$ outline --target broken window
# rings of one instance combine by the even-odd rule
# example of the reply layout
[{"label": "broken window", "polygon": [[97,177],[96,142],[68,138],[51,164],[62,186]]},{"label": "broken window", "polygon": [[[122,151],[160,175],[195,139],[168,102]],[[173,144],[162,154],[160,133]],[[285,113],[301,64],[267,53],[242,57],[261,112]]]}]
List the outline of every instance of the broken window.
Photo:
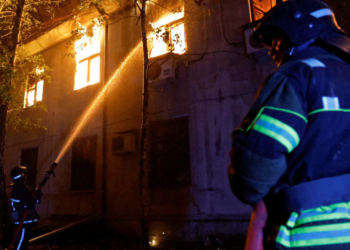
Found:
[{"label": "broken window", "polygon": [[151,123],[150,130],[150,152],[150,172],[149,174],[151,187],[184,187],[189,186],[191,182],[190,169],[189,135],[188,122],[188,117],[179,118],[168,120],[155,122]]},{"label": "broken window", "polygon": [[77,54],[76,57],[76,70],[74,90],[77,90],[96,83],[100,82],[100,56],[101,48],[99,38],[100,29],[96,26],[92,28],[92,37],[83,36],[82,38],[75,43],[75,49]]},{"label": "broken window", "polygon": [[72,148],[71,176],[71,191],[94,191],[96,184],[96,164],[97,142],[97,136],[88,137],[76,139],[73,143]]},{"label": "broken window", "polygon": [[185,53],[186,49],[185,42],[184,17],[184,12],[178,12],[167,17],[157,22],[152,24],[153,29],[154,27],[153,42],[153,46],[151,52],[151,57],[155,57],[170,52],[181,54]]},{"label": "broken window", "polygon": [[252,21],[256,21],[260,19],[272,8],[277,4],[281,3],[279,2],[287,1],[285,0],[249,0],[250,2],[251,9],[252,13]]}]

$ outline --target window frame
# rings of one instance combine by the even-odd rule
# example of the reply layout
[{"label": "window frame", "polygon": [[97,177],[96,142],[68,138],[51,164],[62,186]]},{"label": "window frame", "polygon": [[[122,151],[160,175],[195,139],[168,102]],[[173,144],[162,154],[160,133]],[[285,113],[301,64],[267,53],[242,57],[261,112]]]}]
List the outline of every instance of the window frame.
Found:
[{"label": "window frame", "polygon": [[[170,189],[187,188],[191,186],[192,182],[191,171],[190,136],[189,117],[187,116],[163,120],[151,121],[149,130],[150,136],[148,143],[148,152],[149,172],[148,179],[150,188],[163,188]],[[180,168],[172,168],[173,164]],[[176,146],[177,143],[180,146]]]},{"label": "window frame", "polygon": [[[76,64],[75,68],[74,89],[72,90],[76,91],[88,87],[86,86],[94,85],[100,83],[101,83],[102,77],[101,72],[102,66],[101,68],[102,62],[103,48],[101,42],[99,38],[102,31],[103,31],[101,28],[97,29],[97,34],[93,36],[91,41],[97,41],[99,46],[99,52],[96,53],[88,56],[79,60],[75,60]],[[78,89],[77,87],[77,80],[76,82],[78,71],[78,65],[84,62],[87,61],[87,64],[88,63],[86,72],[87,80],[82,87],[80,83]],[[91,73],[92,72],[91,67],[91,61],[95,58],[96,58],[99,57],[99,68],[98,70],[99,78],[98,82],[90,83]],[[86,37],[83,37],[79,40],[75,42],[77,43],[83,40],[82,39],[86,39]],[[75,48],[75,52],[77,52],[77,45]],[[78,47],[81,46],[80,44]],[[92,29],[94,29],[93,26]]]},{"label": "window frame", "polygon": [[[97,183],[96,179],[97,175],[97,171],[98,137],[97,135],[93,135],[89,136],[76,138],[72,144],[71,162],[70,177],[70,188],[69,186],[70,193],[92,193],[96,191]],[[86,173],[90,173],[92,175],[84,180],[77,184],[80,179],[80,175],[82,172],[86,174]],[[93,153],[89,151],[90,154],[81,154],[88,149],[88,143],[93,143],[90,149],[94,149]],[[88,164],[91,168],[84,171],[79,170],[83,169],[87,167],[86,160],[89,160]],[[82,144],[86,146],[85,148],[80,148],[77,146]],[[86,182],[86,180],[91,181],[93,181],[93,183]]]},{"label": "window frame", "polygon": [[[88,61],[87,74],[87,83],[91,82],[90,81],[90,79],[91,75],[90,77],[91,68],[90,70],[91,64],[91,60],[95,58],[100,57],[100,63],[101,61],[101,52],[94,54],[83,59],[78,62],[78,64],[79,64],[85,61]],[[99,83],[101,81],[101,77],[100,75],[100,80],[97,82],[92,84],[88,84],[81,88],[83,88],[87,86]]]},{"label": "window frame", "polygon": [[[250,18],[251,22],[254,22],[259,20],[262,18],[256,19],[255,16],[254,8],[255,10],[254,3],[255,0],[248,0],[249,2],[249,6]],[[271,8],[266,11],[266,12],[261,15],[263,16],[265,14],[271,9],[277,5],[281,3],[286,0],[264,0],[266,1],[270,1],[271,5]],[[272,5],[272,1],[275,1],[276,3],[273,7]],[[263,12],[265,11],[261,10],[259,11]]]},{"label": "window frame", "polygon": [[[172,38],[171,30],[181,25],[184,25],[183,39],[182,43],[184,47],[183,50],[185,50],[181,53],[179,53],[172,51],[170,51],[169,46],[169,42],[164,42],[166,45],[166,52],[161,54],[152,55],[153,50],[155,47],[153,46],[151,51],[150,58],[161,56],[168,53],[181,54],[179,55],[186,53],[186,47],[187,49],[186,42],[185,21],[185,20],[183,16],[182,18],[175,20],[157,27],[154,27],[154,30],[163,28],[164,27],[165,28],[165,32],[168,32],[169,34],[169,39],[173,39]],[[154,40],[152,41],[152,45],[154,45]],[[154,38],[155,40],[155,35],[154,33],[153,40]]]},{"label": "window frame", "polygon": [[[40,80],[32,84],[28,84],[26,85],[24,103],[24,108],[27,108],[35,105],[42,102],[43,98],[44,80]],[[38,84],[41,83],[42,81],[42,89],[41,100],[39,101],[37,101],[38,88]],[[29,93],[30,91],[34,91],[34,97],[33,104],[29,105],[28,96],[29,98]],[[33,86],[34,86],[34,88],[30,88]]]}]

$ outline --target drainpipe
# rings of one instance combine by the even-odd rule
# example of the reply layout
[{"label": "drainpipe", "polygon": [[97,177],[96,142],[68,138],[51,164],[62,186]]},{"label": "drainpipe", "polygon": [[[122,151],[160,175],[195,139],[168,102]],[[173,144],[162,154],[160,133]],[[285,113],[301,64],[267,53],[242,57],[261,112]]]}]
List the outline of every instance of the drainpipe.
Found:
[{"label": "drainpipe", "polygon": [[[102,212],[105,213],[106,211],[106,184],[107,162],[107,110],[107,102],[106,97],[105,95],[102,107]],[[108,21],[107,19],[105,27],[104,48],[104,68],[103,85],[105,86],[107,81],[106,80],[108,72],[107,70],[108,40]]]}]

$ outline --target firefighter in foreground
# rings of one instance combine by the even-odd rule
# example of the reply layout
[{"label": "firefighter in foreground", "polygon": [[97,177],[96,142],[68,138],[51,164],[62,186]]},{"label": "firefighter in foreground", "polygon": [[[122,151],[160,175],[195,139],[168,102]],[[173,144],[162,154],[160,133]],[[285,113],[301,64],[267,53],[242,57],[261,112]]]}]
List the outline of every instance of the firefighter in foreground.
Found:
[{"label": "firefighter in foreground", "polygon": [[26,167],[22,166],[17,166],[12,169],[11,173],[11,177],[14,183],[11,193],[10,199],[13,211],[10,213],[14,226],[18,225],[24,214],[25,210],[30,209],[29,213],[24,221],[21,229],[13,247],[13,249],[18,250],[22,250],[27,249],[28,244],[31,236],[32,228],[33,224],[38,221],[38,216],[35,208],[40,202],[42,194],[40,189],[33,193],[25,184],[26,178]]},{"label": "firefighter in foreground", "polygon": [[350,92],[350,40],[338,26],[333,13],[324,2],[316,0],[286,0],[267,13],[253,33],[253,38],[270,49],[270,54],[278,66],[278,70],[266,78],[259,91],[255,102],[240,126],[234,131],[229,176],[232,191],[241,201],[253,205],[265,203],[268,215],[264,231],[264,249],[328,249],[350,249]]}]

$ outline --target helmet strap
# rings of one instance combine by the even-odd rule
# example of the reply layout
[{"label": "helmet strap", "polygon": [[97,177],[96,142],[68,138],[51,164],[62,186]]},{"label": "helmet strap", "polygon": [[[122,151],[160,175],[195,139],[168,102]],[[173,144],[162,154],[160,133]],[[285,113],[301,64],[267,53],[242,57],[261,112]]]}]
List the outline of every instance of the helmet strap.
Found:
[{"label": "helmet strap", "polygon": [[306,49],[307,48],[313,43],[315,42],[316,38],[315,38],[313,39],[312,39],[308,41],[303,44],[298,46],[294,46],[289,49],[290,50],[285,50],[285,53],[289,55],[290,56],[291,56],[302,50]]}]

